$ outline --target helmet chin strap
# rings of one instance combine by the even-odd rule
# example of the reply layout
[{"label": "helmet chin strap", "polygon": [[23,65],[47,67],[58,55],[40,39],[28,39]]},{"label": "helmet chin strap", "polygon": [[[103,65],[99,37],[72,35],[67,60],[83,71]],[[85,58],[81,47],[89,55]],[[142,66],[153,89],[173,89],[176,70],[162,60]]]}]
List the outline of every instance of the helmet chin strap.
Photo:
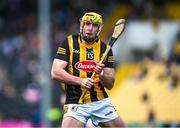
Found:
[{"label": "helmet chin strap", "polygon": [[94,42],[97,38],[98,37],[92,38],[85,36],[83,36],[82,38],[85,42],[89,43]]}]

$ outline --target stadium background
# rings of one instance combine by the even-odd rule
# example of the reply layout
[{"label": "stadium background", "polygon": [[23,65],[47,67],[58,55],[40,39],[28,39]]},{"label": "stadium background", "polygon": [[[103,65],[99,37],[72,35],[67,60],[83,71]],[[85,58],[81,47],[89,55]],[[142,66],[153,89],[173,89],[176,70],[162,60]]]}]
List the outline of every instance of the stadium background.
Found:
[{"label": "stadium background", "polygon": [[[142,126],[161,127],[178,127],[180,123],[180,70],[179,65],[180,57],[180,2],[177,0],[111,0],[50,0],[50,30],[49,49],[42,49],[46,52],[50,50],[51,54],[49,59],[51,63],[59,42],[63,40],[69,34],[78,32],[79,28],[79,18],[87,11],[96,11],[103,15],[105,22],[103,30],[100,36],[104,41],[108,41],[113,29],[113,25],[118,18],[125,18],[127,22],[125,31],[113,48],[115,57],[116,77],[115,87],[109,93],[110,97],[118,112],[125,121],[126,125],[130,127],[134,126],[138,127]],[[43,65],[41,59],[41,52],[39,36],[39,11],[38,0],[1,0],[0,3],[0,90],[0,127],[7,126],[23,126],[27,127],[32,126],[58,126],[62,117],[62,105],[64,94],[62,89],[53,81],[49,81],[49,86],[42,85],[41,76],[41,72]],[[44,103],[43,100],[50,100],[50,104],[45,104],[49,107],[43,107]]]}]

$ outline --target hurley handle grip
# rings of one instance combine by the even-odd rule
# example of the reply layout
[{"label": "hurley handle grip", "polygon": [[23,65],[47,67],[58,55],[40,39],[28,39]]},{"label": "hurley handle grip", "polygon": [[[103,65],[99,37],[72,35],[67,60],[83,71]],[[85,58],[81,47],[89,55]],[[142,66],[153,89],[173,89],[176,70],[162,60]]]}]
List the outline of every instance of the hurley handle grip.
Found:
[{"label": "hurley handle grip", "polygon": [[[111,48],[109,45],[108,45],[105,52],[102,57],[99,63],[100,64],[104,63],[104,61],[105,61],[108,54]],[[84,99],[83,101],[85,95],[88,90],[86,87],[84,90],[83,88],[83,91],[78,103],[83,104],[84,103]],[[91,77],[91,79],[94,79],[96,77],[97,73],[95,72],[94,71]]]}]

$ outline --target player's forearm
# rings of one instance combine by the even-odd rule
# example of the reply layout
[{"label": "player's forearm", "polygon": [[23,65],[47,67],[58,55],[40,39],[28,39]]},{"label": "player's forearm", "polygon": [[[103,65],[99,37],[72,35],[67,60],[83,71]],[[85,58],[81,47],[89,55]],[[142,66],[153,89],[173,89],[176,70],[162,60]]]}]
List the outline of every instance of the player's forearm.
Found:
[{"label": "player's forearm", "polygon": [[63,69],[56,71],[52,71],[51,74],[52,79],[55,80],[68,84],[77,85],[81,85],[82,78],[71,75]]},{"label": "player's forearm", "polygon": [[109,71],[104,69],[104,72],[102,76],[100,74],[100,80],[103,85],[109,90],[113,88],[114,82],[114,71]]}]

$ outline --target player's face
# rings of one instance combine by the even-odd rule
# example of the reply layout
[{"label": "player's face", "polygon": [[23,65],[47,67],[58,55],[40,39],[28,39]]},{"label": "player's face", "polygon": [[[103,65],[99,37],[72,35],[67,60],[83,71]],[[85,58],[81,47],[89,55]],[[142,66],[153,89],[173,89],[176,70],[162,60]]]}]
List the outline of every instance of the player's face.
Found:
[{"label": "player's face", "polygon": [[93,24],[93,23],[89,21],[85,21],[84,23],[83,32],[83,36],[85,36],[89,38],[94,38],[98,35],[97,34],[99,28],[99,25],[97,24]]}]

